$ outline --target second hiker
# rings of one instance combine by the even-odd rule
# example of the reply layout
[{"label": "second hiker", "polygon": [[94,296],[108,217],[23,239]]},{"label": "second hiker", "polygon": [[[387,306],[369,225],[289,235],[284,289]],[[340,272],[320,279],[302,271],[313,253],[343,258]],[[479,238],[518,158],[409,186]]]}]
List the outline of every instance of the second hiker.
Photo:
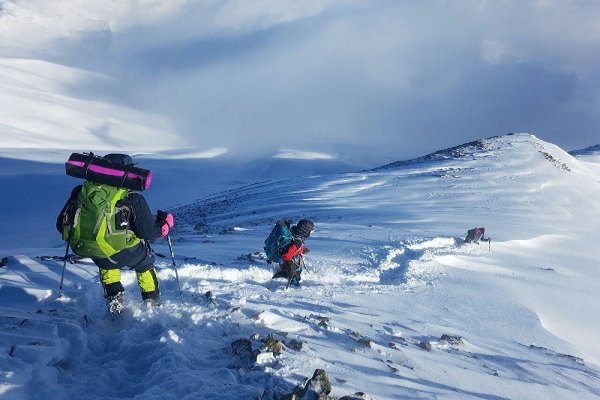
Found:
[{"label": "second hiker", "polygon": [[[291,227],[286,222],[286,227],[289,228],[289,232],[291,237],[287,240],[285,238],[285,232],[280,236],[284,239],[279,239],[275,253],[279,253],[271,260],[279,262],[279,270],[273,275],[272,279],[283,278],[288,279],[289,283],[298,286],[301,279],[301,274],[304,266],[303,255],[310,251],[304,244],[305,239],[309,238],[314,229],[314,223],[307,219],[301,219],[296,225]],[[281,230],[285,231],[285,227],[281,226]],[[277,223],[281,224],[282,220]],[[267,255],[270,260],[272,258]]]}]

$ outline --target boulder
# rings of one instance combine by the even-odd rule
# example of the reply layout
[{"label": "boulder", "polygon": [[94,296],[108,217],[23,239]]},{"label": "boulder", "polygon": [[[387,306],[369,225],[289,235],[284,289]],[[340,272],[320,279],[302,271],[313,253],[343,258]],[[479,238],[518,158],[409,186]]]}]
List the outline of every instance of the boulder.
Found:
[{"label": "boulder", "polygon": [[250,365],[256,362],[257,356],[260,352],[259,350],[253,350],[251,340],[241,338],[231,343],[232,352],[241,359],[244,364]]},{"label": "boulder", "polygon": [[325,370],[320,369],[316,369],[311,379],[309,379],[304,388],[298,387],[292,392],[290,399],[307,400],[323,400],[328,398],[328,394],[331,392],[332,388],[329,378]]},{"label": "boulder", "polygon": [[462,337],[458,336],[454,336],[445,334],[443,334],[440,339],[452,345],[463,345],[464,343]]}]

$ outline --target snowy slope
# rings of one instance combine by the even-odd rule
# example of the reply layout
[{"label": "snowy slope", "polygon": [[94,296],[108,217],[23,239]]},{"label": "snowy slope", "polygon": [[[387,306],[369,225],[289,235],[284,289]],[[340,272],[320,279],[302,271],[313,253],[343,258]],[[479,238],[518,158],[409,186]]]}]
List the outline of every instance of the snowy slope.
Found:
[{"label": "snowy slope", "polygon": [[[208,151],[187,149],[185,153],[172,151],[139,154],[118,148],[117,152],[128,152],[141,167],[152,169],[154,178],[151,189],[144,194],[151,206],[159,208],[172,207],[221,191],[258,181],[302,174],[319,174],[350,171],[360,169],[338,160],[313,160],[279,159],[275,157],[267,157],[247,162],[224,155],[217,155]],[[65,175],[64,162],[74,150],[60,149],[0,149],[0,187],[9,188],[1,195],[4,223],[11,226],[11,230],[0,230],[0,249],[18,249],[24,247],[46,247],[56,243],[55,218],[65,201],[65,196],[81,181]],[[96,154],[103,155],[110,151],[97,151]]]},{"label": "snowy slope", "polygon": [[[173,209],[177,225],[172,237],[185,304],[180,303],[175,276],[165,243],[157,243],[159,273],[165,305],[149,311],[141,306],[133,273],[124,272],[129,313],[114,323],[106,316],[95,268],[87,261],[67,265],[64,298],[56,297],[62,262],[38,256],[61,256],[64,248],[24,245],[17,250],[0,247],[8,257],[0,271],[0,344],[0,391],[3,399],[41,398],[124,399],[132,398],[193,399],[279,398],[321,367],[331,376],[334,397],[362,391],[377,399],[420,398],[598,398],[600,394],[600,354],[596,338],[600,328],[597,287],[600,282],[599,261],[593,234],[599,221],[600,165],[577,160],[556,146],[525,134],[485,139],[414,160],[360,173],[308,176],[258,182],[193,201]],[[272,272],[261,253],[262,243],[277,218],[313,218],[318,229],[307,242],[310,249],[301,288],[285,290],[283,281],[270,280]],[[252,339],[253,350],[269,335],[287,345],[279,354],[264,349],[254,362],[230,345],[240,338]],[[463,244],[461,238],[473,226],[484,226],[492,239],[491,246]],[[217,297],[213,303],[204,295],[209,291]]]}]

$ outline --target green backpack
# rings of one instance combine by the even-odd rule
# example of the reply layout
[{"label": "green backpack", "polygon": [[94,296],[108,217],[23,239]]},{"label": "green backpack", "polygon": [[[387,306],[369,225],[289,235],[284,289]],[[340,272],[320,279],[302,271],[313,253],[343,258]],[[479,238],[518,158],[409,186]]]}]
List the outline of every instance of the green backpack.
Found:
[{"label": "green backpack", "polygon": [[68,241],[74,253],[84,257],[101,258],[107,258],[124,249],[132,247],[138,244],[140,240],[129,228],[129,209],[125,207],[116,207],[117,202],[129,194],[128,190],[108,185],[86,181],[83,185],[77,199],[76,210],[71,224],[63,227],[63,239]]}]

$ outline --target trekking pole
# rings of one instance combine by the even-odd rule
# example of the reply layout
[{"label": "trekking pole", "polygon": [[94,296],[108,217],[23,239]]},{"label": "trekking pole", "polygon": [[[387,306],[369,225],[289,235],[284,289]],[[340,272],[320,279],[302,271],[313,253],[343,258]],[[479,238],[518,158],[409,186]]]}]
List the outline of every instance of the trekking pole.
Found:
[{"label": "trekking pole", "polygon": [[307,273],[311,273],[310,272],[306,266],[305,262],[304,261],[302,257],[301,262],[303,271],[304,270],[306,270]]},{"label": "trekking pole", "polygon": [[488,241],[489,249],[487,250],[491,251],[491,238],[492,237],[488,238]]},{"label": "trekking pole", "polygon": [[66,249],[65,253],[63,266],[61,274],[61,278],[58,293],[58,298],[62,297],[62,291],[63,287],[64,275],[66,269],[67,259],[70,244],[70,240],[67,240]]},{"label": "trekking pole", "polygon": [[171,236],[167,234],[167,238],[169,249],[171,254],[172,262],[173,267],[175,271],[177,284],[178,286],[180,297],[182,303],[185,304],[184,300],[183,299],[183,295],[179,279],[178,272],[177,268],[174,254],[170,237]]}]

